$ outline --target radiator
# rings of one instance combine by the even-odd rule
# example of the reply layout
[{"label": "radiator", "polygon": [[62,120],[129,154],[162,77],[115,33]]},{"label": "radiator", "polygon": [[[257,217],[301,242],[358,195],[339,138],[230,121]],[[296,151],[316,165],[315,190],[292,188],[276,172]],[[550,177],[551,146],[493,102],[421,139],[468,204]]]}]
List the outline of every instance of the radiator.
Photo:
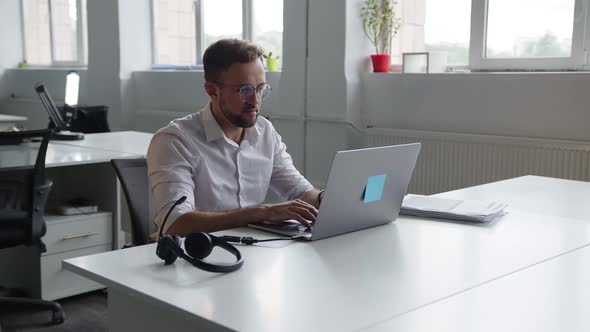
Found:
[{"label": "radiator", "polygon": [[422,142],[422,147],[408,191],[411,193],[430,194],[453,190],[525,175],[536,175],[575,180],[590,181],[590,142],[540,139],[436,132],[377,128],[367,128],[366,143],[367,147]]}]

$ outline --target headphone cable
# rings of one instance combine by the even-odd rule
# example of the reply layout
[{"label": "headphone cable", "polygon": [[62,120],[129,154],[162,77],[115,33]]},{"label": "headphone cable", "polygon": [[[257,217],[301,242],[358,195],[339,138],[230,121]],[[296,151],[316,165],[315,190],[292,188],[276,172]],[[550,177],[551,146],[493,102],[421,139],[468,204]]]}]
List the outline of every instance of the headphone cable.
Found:
[{"label": "headphone cable", "polygon": [[248,245],[250,245],[261,242],[279,241],[292,240],[296,240],[304,238],[305,237],[300,235],[296,236],[292,236],[283,238],[260,239],[256,239],[252,237],[244,237],[224,235],[219,237],[224,240],[229,242],[240,243]]}]

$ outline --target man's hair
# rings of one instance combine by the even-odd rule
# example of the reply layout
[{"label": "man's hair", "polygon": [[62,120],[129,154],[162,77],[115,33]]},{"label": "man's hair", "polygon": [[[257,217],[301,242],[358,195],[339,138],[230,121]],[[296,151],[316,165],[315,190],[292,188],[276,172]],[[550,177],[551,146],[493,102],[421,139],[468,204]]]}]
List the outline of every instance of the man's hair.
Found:
[{"label": "man's hair", "polygon": [[257,45],[250,41],[237,39],[221,39],[208,47],[204,53],[203,58],[205,80],[210,81],[219,81],[223,72],[229,69],[232,64],[239,63],[248,63],[261,58],[263,54],[263,50]]}]

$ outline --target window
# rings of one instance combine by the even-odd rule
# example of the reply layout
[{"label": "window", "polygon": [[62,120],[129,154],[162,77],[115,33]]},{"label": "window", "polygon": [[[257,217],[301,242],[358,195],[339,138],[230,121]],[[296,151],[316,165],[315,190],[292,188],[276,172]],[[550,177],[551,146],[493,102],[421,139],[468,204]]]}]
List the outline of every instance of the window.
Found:
[{"label": "window", "polygon": [[271,52],[275,55],[282,55],[283,9],[283,0],[153,0],[154,35],[154,68],[179,68],[183,66],[190,68],[202,64],[202,56],[206,48],[217,40],[225,38],[241,38],[255,41],[267,52]]},{"label": "window", "polygon": [[397,16],[402,18],[402,24],[397,36],[393,40],[392,57],[393,63],[402,63],[402,52],[444,52],[447,56],[448,65],[455,67],[461,66],[467,67],[469,58],[471,0],[399,0],[396,6]]},{"label": "window", "polygon": [[196,36],[194,7],[193,0],[157,0],[154,4],[154,32],[157,37],[155,40],[155,54],[156,63],[163,64],[167,64],[188,65],[193,64],[196,57],[196,44],[195,40]]},{"label": "window", "polygon": [[447,56],[447,63],[450,68],[469,68],[473,70],[574,70],[585,69],[587,65],[587,49],[590,44],[590,13],[587,15],[588,0],[447,0],[399,0],[397,6],[398,15],[402,18],[402,25],[398,35],[393,39],[393,63],[401,63],[401,52],[444,52]]},{"label": "window", "polygon": [[201,58],[206,48],[216,41],[226,38],[240,38],[245,37],[244,34],[248,27],[244,27],[242,0],[202,0],[202,17],[204,33],[205,37],[203,46],[199,55]]},{"label": "window", "polygon": [[474,46],[471,50],[470,61],[472,69],[495,70],[535,70],[581,69],[585,66],[584,32],[586,0],[521,0],[517,1],[503,0],[473,0],[474,7],[472,21],[474,34],[471,39]]},{"label": "window", "polygon": [[85,39],[86,34],[85,17],[85,2],[81,0],[22,0],[23,34],[24,57],[28,64],[35,65],[83,65],[87,62]]},{"label": "window", "polygon": [[283,21],[283,2],[279,0],[255,0],[253,11],[254,16],[253,35],[253,39],[267,52],[272,52],[274,57],[276,55],[282,57]]},{"label": "window", "polygon": [[471,0],[448,0],[444,1],[436,0],[426,0],[426,16],[424,32],[425,50],[429,52],[446,52],[448,65],[453,67],[468,66],[469,62],[470,28]]}]

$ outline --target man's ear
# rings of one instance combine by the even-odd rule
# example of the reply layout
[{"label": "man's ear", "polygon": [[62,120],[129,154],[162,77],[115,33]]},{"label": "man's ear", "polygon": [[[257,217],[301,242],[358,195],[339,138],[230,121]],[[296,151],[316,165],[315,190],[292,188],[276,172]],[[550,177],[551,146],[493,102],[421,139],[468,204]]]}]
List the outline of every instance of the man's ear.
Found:
[{"label": "man's ear", "polygon": [[218,96],[218,91],[217,87],[214,83],[207,81],[206,81],[204,85],[204,89],[208,96],[212,99],[216,99]]}]

